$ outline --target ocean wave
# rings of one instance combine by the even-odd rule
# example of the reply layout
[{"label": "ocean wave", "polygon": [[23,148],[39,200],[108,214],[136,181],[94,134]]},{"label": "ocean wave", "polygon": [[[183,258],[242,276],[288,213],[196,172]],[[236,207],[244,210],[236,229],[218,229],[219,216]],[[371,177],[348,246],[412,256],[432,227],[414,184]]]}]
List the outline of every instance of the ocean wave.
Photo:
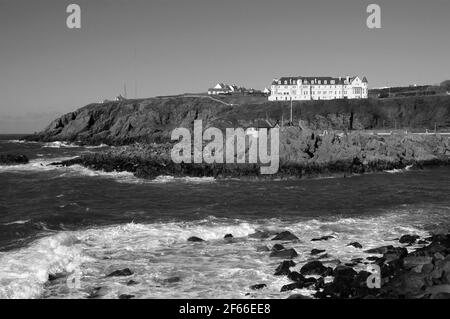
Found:
[{"label": "ocean wave", "polygon": [[10,172],[31,171],[47,171],[59,169],[58,166],[48,165],[55,162],[59,162],[76,158],[78,156],[67,157],[47,158],[42,158],[31,160],[28,164],[12,165],[0,165],[0,172]]},{"label": "ocean wave", "polygon": [[44,143],[43,148],[78,148],[81,146],[71,143],[63,142],[59,141],[56,141],[52,142]]},{"label": "ocean wave", "polygon": [[84,262],[88,261],[88,258],[82,256],[76,237],[68,233],[62,233],[56,235],[40,239],[35,242],[30,246],[13,252],[0,253],[0,298],[5,299],[14,299],[39,298],[44,291],[44,285],[48,280],[50,274],[57,274],[67,272],[72,272]]},{"label": "ocean wave", "polygon": [[[73,271],[75,266],[82,270],[80,289],[68,292],[64,288],[65,282],[60,283],[57,297],[85,298],[94,287],[104,287],[107,292],[103,297],[114,298],[123,293],[133,294],[140,298],[209,298],[211,294],[223,298],[281,298],[290,293],[279,293],[280,286],[289,283],[287,278],[273,276],[273,272],[280,261],[269,257],[269,253],[258,251],[259,246],[271,247],[274,243],[271,239],[273,235],[266,239],[256,239],[248,236],[256,231],[266,231],[272,234],[286,230],[293,232],[301,240],[282,244],[296,250],[299,256],[294,259],[298,268],[311,259],[310,249],[324,249],[329,256],[321,260],[329,266],[339,260],[344,263],[356,257],[367,257],[363,250],[383,245],[399,245],[398,239],[401,235],[413,233],[423,237],[429,234],[419,227],[419,218],[423,213],[412,214],[404,210],[390,214],[367,218],[342,218],[289,220],[273,219],[252,221],[211,217],[196,221],[174,222],[157,222],[150,224],[129,224],[58,233],[39,240],[29,247],[13,252],[1,253],[0,258],[0,297],[9,298],[22,297],[27,298],[44,296],[47,290],[44,286],[49,274]],[[113,270],[129,268],[135,273],[128,278],[122,279],[105,277]],[[249,286],[258,283],[267,283],[267,288],[257,292],[249,292]],[[190,236],[198,236],[206,241],[198,243],[187,242]],[[361,243],[364,249],[358,249],[347,245],[355,241]],[[325,235],[334,236],[326,241],[310,241]],[[127,286],[126,283],[130,278],[137,282],[137,286]],[[233,240],[224,240],[225,234],[233,234]],[[177,278],[173,284],[167,278]]]},{"label": "ocean wave", "polygon": [[27,223],[30,222],[30,219],[26,219],[28,220],[19,220],[11,222],[6,223],[2,224],[5,226],[16,225],[22,225]]},{"label": "ocean wave", "polygon": [[410,165],[406,166],[406,167],[402,169],[398,169],[386,170],[383,172],[394,174],[403,173],[409,171],[413,166],[414,165]]}]

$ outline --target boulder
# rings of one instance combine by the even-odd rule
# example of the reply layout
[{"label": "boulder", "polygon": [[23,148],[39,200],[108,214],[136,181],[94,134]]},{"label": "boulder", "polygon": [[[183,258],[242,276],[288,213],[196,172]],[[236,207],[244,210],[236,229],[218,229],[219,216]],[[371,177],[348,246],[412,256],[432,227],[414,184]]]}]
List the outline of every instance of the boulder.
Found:
[{"label": "boulder", "polygon": [[267,252],[271,250],[266,246],[258,246],[256,249],[257,252]]},{"label": "boulder", "polygon": [[275,236],[272,240],[287,241],[292,241],[299,240],[299,238],[290,232],[288,231],[283,231]]},{"label": "boulder", "polygon": [[250,238],[259,239],[266,239],[270,237],[272,235],[269,232],[265,231],[259,231],[259,230],[254,233],[247,236]]},{"label": "boulder", "polygon": [[366,250],[364,251],[365,253],[374,254],[383,254],[387,253],[393,249],[395,248],[391,245],[387,245],[389,246],[383,246],[371,249]]},{"label": "boulder", "polygon": [[407,256],[408,254],[408,252],[406,248],[399,247],[395,247],[390,250],[387,253],[383,254],[383,258],[385,258],[388,262],[394,260],[403,258]]},{"label": "boulder", "polygon": [[124,268],[126,269],[117,270],[113,272],[112,272],[105,277],[124,277],[133,275],[133,272],[128,268]]},{"label": "boulder", "polygon": [[305,264],[305,265],[301,267],[300,272],[303,275],[320,275],[324,274],[327,270],[327,268],[319,261],[312,261]]},{"label": "boulder", "polygon": [[198,237],[194,236],[191,237],[186,240],[189,242],[204,242],[204,240]]},{"label": "boulder", "polygon": [[276,269],[274,275],[277,276],[281,276],[288,275],[290,272],[290,267],[294,267],[296,264],[291,260],[286,260],[282,262],[281,263]]},{"label": "boulder", "polygon": [[258,284],[250,286],[250,289],[253,290],[259,290],[267,287],[267,285],[265,284]]},{"label": "boulder", "polygon": [[313,249],[311,251],[311,255],[316,255],[324,252],[327,250]]},{"label": "boulder", "polygon": [[133,280],[129,280],[126,284],[127,286],[131,286],[139,284],[139,283]]},{"label": "boulder", "polygon": [[134,295],[126,294],[121,294],[119,297],[119,299],[131,299],[135,297]]},{"label": "boulder", "polygon": [[295,271],[288,273],[287,277],[294,282],[303,282],[305,281],[305,277],[299,273]]},{"label": "boulder", "polygon": [[170,277],[162,280],[162,283],[169,284],[176,283],[181,281],[181,278],[176,276],[174,277]]},{"label": "boulder", "polygon": [[104,297],[109,291],[110,290],[106,287],[95,287],[90,290],[88,295],[87,298],[90,299],[94,299]]},{"label": "boulder", "polygon": [[312,241],[325,241],[336,237],[329,235],[327,236],[323,236],[319,238],[314,238],[310,240]]},{"label": "boulder", "polygon": [[231,234],[226,234],[224,237],[224,239],[229,239],[233,238],[233,235]]},{"label": "boulder", "polygon": [[282,286],[280,292],[290,291],[295,289],[299,289],[303,288],[303,284],[298,282],[293,283],[289,284]]},{"label": "boulder", "polygon": [[404,268],[409,269],[411,269],[417,266],[423,266],[423,265],[432,263],[432,257],[411,256],[410,256],[403,258],[403,264]]},{"label": "boulder", "polygon": [[303,287],[306,288],[311,286],[316,285],[317,281],[317,279],[313,277],[307,277],[309,278],[305,278],[305,280],[301,283],[303,283]]},{"label": "boulder", "polygon": [[278,251],[285,250],[285,247],[282,245],[280,244],[276,244],[272,246],[272,251]]},{"label": "boulder", "polygon": [[335,278],[338,277],[354,278],[357,274],[357,272],[352,268],[348,266],[342,265],[338,265],[333,271],[333,275]]},{"label": "boulder", "polygon": [[293,248],[287,249],[276,251],[272,251],[272,254],[271,252],[270,257],[289,259],[290,259],[294,258],[298,256],[297,252]]},{"label": "boulder", "polygon": [[399,242],[403,244],[412,244],[416,242],[416,240],[420,238],[420,236],[416,235],[404,235],[400,237]]},{"label": "boulder", "polygon": [[360,243],[356,242],[352,242],[347,245],[348,246],[352,246],[359,249],[363,248],[363,247]]}]

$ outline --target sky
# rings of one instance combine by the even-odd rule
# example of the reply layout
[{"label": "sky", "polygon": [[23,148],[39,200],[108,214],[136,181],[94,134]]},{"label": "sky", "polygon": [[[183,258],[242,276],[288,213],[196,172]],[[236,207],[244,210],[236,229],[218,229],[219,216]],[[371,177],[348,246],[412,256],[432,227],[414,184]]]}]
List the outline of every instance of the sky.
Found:
[{"label": "sky", "polygon": [[[30,133],[41,130],[54,118],[90,103],[114,98],[123,92],[126,82],[128,97],[148,97],[189,92],[204,92],[219,82],[260,89],[268,87],[273,79],[282,76],[332,76],[359,75],[368,77],[370,87],[422,84],[434,84],[450,78],[450,1],[445,0],[232,0],[40,0],[0,0],[0,133]],[[365,9],[371,2],[381,6],[381,29],[369,29],[366,25],[368,14]],[[71,2],[81,6],[81,29],[68,29],[66,8]]]}]

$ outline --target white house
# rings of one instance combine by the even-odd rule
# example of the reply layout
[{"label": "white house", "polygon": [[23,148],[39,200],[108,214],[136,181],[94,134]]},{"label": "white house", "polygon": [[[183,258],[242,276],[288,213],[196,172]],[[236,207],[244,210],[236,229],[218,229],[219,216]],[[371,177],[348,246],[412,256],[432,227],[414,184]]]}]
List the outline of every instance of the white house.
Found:
[{"label": "white house", "polygon": [[208,94],[211,95],[219,95],[235,93],[239,91],[239,88],[235,85],[229,85],[221,83],[218,83],[217,85],[212,88],[208,89]]},{"label": "white house", "polygon": [[358,76],[335,77],[300,77],[283,77],[272,82],[271,91],[269,98],[270,101],[307,100],[321,100],[344,99],[368,99],[368,82],[365,76],[361,80]]}]

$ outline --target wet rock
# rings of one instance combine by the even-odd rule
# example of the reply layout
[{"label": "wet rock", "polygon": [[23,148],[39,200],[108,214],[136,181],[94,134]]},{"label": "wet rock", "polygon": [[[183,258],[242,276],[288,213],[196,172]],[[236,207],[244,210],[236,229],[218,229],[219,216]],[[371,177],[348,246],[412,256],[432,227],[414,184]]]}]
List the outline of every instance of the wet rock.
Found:
[{"label": "wet rock", "polygon": [[444,257],[441,253],[438,252],[433,255],[435,256],[433,256],[435,260],[443,260],[445,259],[445,255]]},{"label": "wet rock", "polygon": [[256,249],[257,252],[266,252],[271,250],[266,246],[258,246]]},{"label": "wet rock", "polygon": [[323,254],[317,257],[317,259],[326,259],[330,257],[329,254],[325,253],[326,254]]},{"label": "wet rock", "polygon": [[313,249],[311,251],[311,255],[316,255],[324,252],[327,250]]},{"label": "wet rock", "polygon": [[293,248],[287,249],[276,251],[272,251],[272,254],[271,252],[270,257],[289,259],[290,259],[294,258],[298,256],[297,252]]},{"label": "wet rock", "polygon": [[387,245],[389,246],[383,246],[371,249],[364,251],[365,253],[374,254],[384,254],[388,252],[394,248],[392,245]]},{"label": "wet rock", "polygon": [[224,239],[229,239],[233,238],[233,235],[231,234],[226,234],[224,237]]},{"label": "wet rock", "polygon": [[280,263],[280,265],[276,268],[274,276],[282,276],[290,274],[290,268],[295,266],[296,264],[291,260],[286,260]]},{"label": "wet rock", "polygon": [[311,297],[302,295],[300,294],[294,294],[290,296],[286,299],[312,299]]},{"label": "wet rock", "polygon": [[131,286],[139,284],[139,283],[133,280],[129,280],[126,284],[127,286]]},{"label": "wet rock", "polygon": [[58,280],[66,277],[68,275],[65,273],[58,273],[54,274],[49,274],[48,277],[48,281],[50,281],[50,282]]},{"label": "wet rock", "polygon": [[313,277],[307,277],[309,278],[305,278],[305,279],[302,283],[303,288],[307,288],[314,285],[315,286],[317,282],[317,279]]},{"label": "wet rock", "polygon": [[383,258],[385,258],[387,262],[388,262],[406,257],[408,254],[408,252],[406,248],[399,247],[389,250],[387,253],[383,254]]},{"label": "wet rock", "polygon": [[29,160],[26,155],[18,154],[0,154],[0,164],[3,165],[21,165],[29,163]]},{"label": "wet rock", "polygon": [[318,290],[323,289],[325,284],[325,281],[323,277],[319,277],[321,278],[318,278],[315,285],[315,289]]},{"label": "wet rock", "polygon": [[348,266],[340,265],[336,267],[333,272],[333,275],[335,278],[338,277],[352,278],[353,279],[357,274],[357,272],[352,268]]},{"label": "wet rock", "polygon": [[287,277],[294,282],[303,282],[305,281],[305,277],[299,273],[295,271],[288,273]]},{"label": "wet rock", "polygon": [[191,237],[186,240],[189,242],[204,242],[204,240],[198,237],[194,236]]},{"label": "wet rock", "polygon": [[303,284],[298,282],[293,283],[282,286],[280,292],[284,292],[289,291],[296,289],[300,289],[303,288]]},{"label": "wet rock", "polygon": [[271,239],[273,240],[288,241],[292,241],[299,240],[299,238],[290,232],[288,231],[283,231],[275,236],[275,237]]},{"label": "wet rock", "polygon": [[379,259],[379,257],[375,256],[370,256],[366,258],[367,260],[371,261],[375,261]]},{"label": "wet rock", "polygon": [[303,275],[320,275],[324,274],[327,270],[327,268],[319,261],[312,261],[307,263],[300,269],[300,273]]},{"label": "wet rock", "polygon": [[282,245],[280,244],[276,244],[272,246],[272,251],[278,251],[285,250],[285,247]]},{"label": "wet rock", "polygon": [[265,284],[258,284],[250,286],[250,289],[253,290],[259,290],[267,287],[267,285]]},{"label": "wet rock", "polygon": [[404,235],[400,237],[399,242],[403,244],[412,244],[416,242],[416,240],[420,238],[420,236],[416,235]]},{"label": "wet rock", "polygon": [[133,275],[133,272],[128,268],[124,268],[126,269],[118,270],[117,270],[113,272],[106,276],[107,277],[124,277]]},{"label": "wet rock", "polygon": [[270,237],[272,235],[269,232],[265,231],[256,231],[255,233],[248,235],[249,238],[260,239],[266,239]]},{"label": "wet rock", "polygon": [[119,297],[119,299],[131,299],[135,297],[134,295],[126,294],[121,294]]},{"label": "wet rock", "polygon": [[352,242],[347,245],[348,246],[352,246],[359,249],[362,249],[363,247],[360,243],[356,242]]},{"label": "wet rock", "polygon": [[88,299],[94,299],[104,297],[109,291],[109,289],[105,287],[93,287],[89,292]]},{"label": "wet rock", "polygon": [[426,264],[430,264],[432,261],[432,257],[411,256],[410,256],[403,258],[403,264],[404,268],[409,269],[413,268],[420,265],[421,266],[425,265]]},{"label": "wet rock", "polygon": [[314,238],[310,240],[312,241],[324,241],[335,238],[334,236],[329,235],[327,236],[323,236],[319,238]]},{"label": "wet rock", "polygon": [[162,282],[166,284],[168,284],[177,283],[181,281],[181,278],[179,277],[171,277],[169,278],[163,279]]},{"label": "wet rock", "polygon": [[360,263],[365,259],[363,258],[358,257],[360,258],[355,258],[351,259],[351,262],[358,263]]}]

